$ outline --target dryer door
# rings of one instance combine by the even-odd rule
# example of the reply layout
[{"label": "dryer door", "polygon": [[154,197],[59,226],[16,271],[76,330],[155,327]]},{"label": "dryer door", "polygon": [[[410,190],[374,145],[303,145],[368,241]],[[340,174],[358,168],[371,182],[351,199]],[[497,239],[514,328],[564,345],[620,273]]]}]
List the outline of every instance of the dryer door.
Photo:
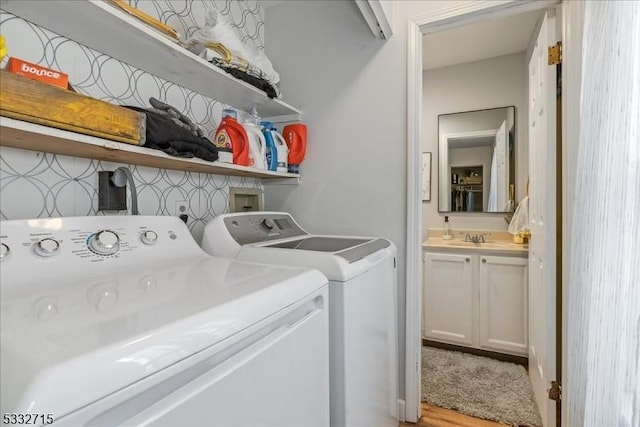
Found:
[{"label": "dryer door", "polygon": [[283,314],[278,312],[278,318],[250,331],[244,337],[172,375],[158,381],[155,375],[147,379],[145,389],[134,395],[125,389],[89,408],[59,420],[56,425],[144,426],[148,425],[172,427],[178,426],[245,427],[255,426],[290,427],[308,426],[326,427],[329,423],[328,315],[326,310],[327,286],[312,299]]}]

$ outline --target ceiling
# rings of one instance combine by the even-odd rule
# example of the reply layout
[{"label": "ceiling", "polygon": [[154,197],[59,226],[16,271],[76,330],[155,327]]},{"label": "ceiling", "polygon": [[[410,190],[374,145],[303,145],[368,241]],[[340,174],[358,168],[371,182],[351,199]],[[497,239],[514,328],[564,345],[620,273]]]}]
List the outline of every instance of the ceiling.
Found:
[{"label": "ceiling", "polygon": [[491,147],[495,144],[495,137],[469,137],[465,138],[451,138],[447,140],[449,149],[470,148],[474,148],[486,146]]},{"label": "ceiling", "polygon": [[484,21],[447,30],[423,36],[423,70],[439,68],[517,53],[525,51],[536,27],[537,21],[544,11],[534,11],[489,21]]}]

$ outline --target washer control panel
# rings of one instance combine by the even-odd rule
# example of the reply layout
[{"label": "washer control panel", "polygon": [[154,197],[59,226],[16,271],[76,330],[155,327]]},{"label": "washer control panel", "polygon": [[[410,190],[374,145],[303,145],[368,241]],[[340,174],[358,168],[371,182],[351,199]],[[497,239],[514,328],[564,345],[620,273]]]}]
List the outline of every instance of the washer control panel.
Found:
[{"label": "washer control panel", "polygon": [[177,256],[202,256],[203,254],[184,223],[175,217],[134,216],[95,216],[91,217],[57,218],[26,220],[2,221],[0,233],[0,261],[2,265],[2,281],[7,279],[11,282],[12,277],[39,275],[41,271],[43,278],[52,278],[64,274],[72,274],[87,268],[94,269],[100,265],[134,266],[146,262],[162,262],[162,259],[173,259]]},{"label": "washer control panel", "polygon": [[243,245],[274,240],[308,235],[295,221],[288,213],[258,212],[249,213],[225,214],[223,220],[227,231],[238,244]]}]

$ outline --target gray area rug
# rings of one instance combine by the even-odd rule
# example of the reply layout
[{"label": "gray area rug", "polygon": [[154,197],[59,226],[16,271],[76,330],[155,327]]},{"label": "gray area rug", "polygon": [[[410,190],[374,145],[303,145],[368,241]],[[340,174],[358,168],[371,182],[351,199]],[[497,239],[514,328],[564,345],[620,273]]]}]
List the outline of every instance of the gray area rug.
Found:
[{"label": "gray area rug", "polygon": [[532,387],[526,370],[520,365],[454,351],[450,351],[427,347],[422,347],[422,400],[428,404],[454,410],[472,416],[495,421],[513,426],[541,427],[542,423],[534,398]]}]

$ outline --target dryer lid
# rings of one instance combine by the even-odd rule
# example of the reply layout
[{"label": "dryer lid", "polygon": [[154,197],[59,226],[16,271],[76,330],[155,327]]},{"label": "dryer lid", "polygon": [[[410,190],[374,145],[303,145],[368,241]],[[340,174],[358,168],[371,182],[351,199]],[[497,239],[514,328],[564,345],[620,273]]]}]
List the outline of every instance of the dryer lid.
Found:
[{"label": "dryer lid", "polygon": [[326,284],[327,278],[315,270],[277,267],[202,256],[188,262],[183,258],[160,264],[146,264],[134,269],[119,269],[101,272],[95,275],[53,280],[44,284],[32,283],[27,286],[3,286],[0,311],[2,408],[6,412],[29,413],[52,413],[57,419],[211,346],[300,300]]},{"label": "dryer lid", "polygon": [[390,243],[384,239],[356,238],[328,236],[313,236],[306,238],[287,241],[264,245],[265,247],[291,249],[334,253],[334,255],[338,256],[351,263],[359,260],[382,249],[389,247]]},{"label": "dryer lid", "polygon": [[293,249],[327,252],[336,252],[371,241],[371,239],[361,238],[349,238],[329,236],[314,236],[310,237],[265,245],[264,246],[269,247]]}]

